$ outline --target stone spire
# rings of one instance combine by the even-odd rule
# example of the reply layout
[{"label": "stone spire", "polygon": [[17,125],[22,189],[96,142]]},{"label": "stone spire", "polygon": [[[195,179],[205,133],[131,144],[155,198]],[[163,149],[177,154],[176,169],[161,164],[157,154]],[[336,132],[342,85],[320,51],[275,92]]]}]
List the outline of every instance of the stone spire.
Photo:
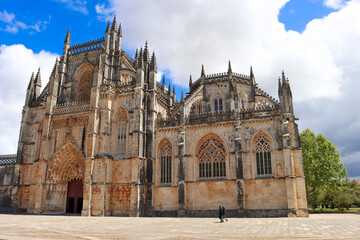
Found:
[{"label": "stone spire", "polygon": [[184,91],[182,89],[181,94],[181,103],[185,102],[184,101]]},{"label": "stone spire", "polygon": [[107,26],[105,32],[106,35],[107,33],[110,34],[110,23],[108,20]]},{"label": "stone spire", "polygon": [[33,89],[34,81],[34,73],[33,71],[30,79],[29,84],[27,88],[27,90],[32,90]]},{"label": "stone spire", "polygon": [[165,79],[165,75],[163,75],[162,82],[162,87],[163,93],[165,90],[165,83],[166,85]]},{"label": "stone spire", "polygon": [[41,83],[41,75],[40,68],[39,66],[38,71],[35,77],[34,84],[34,88],[35,96],[37,99],[40,95],[41,87],[42,84]]},{"label": "stone spire", "polygon": [[230,59],[228,62],[228,73],[232,73],[232,69]]},{"label": "stone spire", "polygon": [[189,84],[189,88],[191,92],[192,86],[192,76],[190,74]]},{"label": "stone spire", "polygon": [[168,94],[170,97],[171,93],[171,86],[169,81],[168,90]]},{"label": "stone spire", "polygon": [[148,44],[146,40],[144,50],[144,62],[147,63],[149,62],[149,55]]},{"label": "stone spire", "polygon": [[205,78],[205,74],[204,65],[202,65],[201,73],[201,77]]},{"label": "stone spire", "polygon": [[256,84],[254,75],[253,70],[251,65],[250,68],[250,82],[251,88],[249,96],[249,102],[255,102],[255,90]]},{"label": "stone spire", "polygon": [[156,58],[154,50],[153,52],[150,63],[150,71],[154,71],[157,72],[157,65]]},{"label": "stone spire", "polygon": [[138,59],[137,57],[136,67],[139,68],[143,68],[144,66],[143,55],[143,51],[141,46],[140,51]]},{"label": "stone spire", "polygon": [[26,106],[30,106],[32,101],[34,97],[34,73],[33,71],[30,79],[29,84],[27,88],[26,95],[25,104]]},{"label": "stone spire", "polygon": [[122,37],[122,32],[121,23],[119,24],[118,33],[118,37]]},{"label": "stone spire", "polygon": [[66,35],[64,42],[65,44],[69,44],[70,46],[70,39],[71,41],[70,36],[70,28],[69,28]]},{"label": "stone spire", "polygon": [[117,31],[116,27],[117,25],[116,20],[116,16],[114,16],[111,28],[111,32],[116,32]]},{"label": "stone spire", "polygon": [[292,93],[288,79],[286,79],[284,71],[282,71],[282,75],[281,80],[279,76],[278,81],[278,88],[279,86],[278,92],[279,96],[281,113],[283,114],[287,113],[293,114],[293,110]]},{"label": "stone spire", "polygon": [[135,58],[135,62],[136,61],[138,57],[138,49],[136,49],[134,60]]}]

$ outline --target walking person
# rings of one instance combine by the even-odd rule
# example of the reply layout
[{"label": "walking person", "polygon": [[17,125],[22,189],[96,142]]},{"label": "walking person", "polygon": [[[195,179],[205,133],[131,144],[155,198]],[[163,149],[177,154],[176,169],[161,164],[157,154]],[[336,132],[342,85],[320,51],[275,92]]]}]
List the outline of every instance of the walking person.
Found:
[{"label": "walking person", "polygon": [[224,222],[223,221],[222,207],[220,205],[219,208],[219,215],[220,223]]},{"label": "walking person", "polygon": [[221,210],[222,214],[222,223],[224,220],[228,221],[228,219],[226,217],[226,211],[224,205],[222,208],[222,212]]}]

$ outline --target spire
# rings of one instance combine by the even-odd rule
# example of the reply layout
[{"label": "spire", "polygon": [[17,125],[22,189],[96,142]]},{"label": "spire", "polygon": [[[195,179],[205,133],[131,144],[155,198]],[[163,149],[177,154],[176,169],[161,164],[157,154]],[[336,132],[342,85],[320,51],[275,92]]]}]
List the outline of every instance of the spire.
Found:
[{"label": "spire", "polygon": [[204,77],[205,79],[205,74],[204,65],[202,65],[201,73],[201,77]]},{"label": "spire", "polygon": [[171,86],[169,81],[168,90],[168,94],[170,97],[171,93]]},{"label": "spire", "polygon": [[173,96],[175,96],[175,85],[173,85]]},{"label": "spire", "polygon": [[153,50],[153,52],[150,63],[150,72],[151,70],[157,72],[157,66],[155,53]]},{"label": "spire", "polygon": [[144,50],[144,61],[145,63],[149,62],[149,55],[148,44],[146,40]]},{"label": "spire", "polygon": [[165,80],[165,75],[163,75],[162,82],[162,89],[164,92],[165,88],[165,83],[166,85]]},{"label": "spire", "polygon": [[32,87],[34,80],[34,73],[33,71],[30,79],[29,84],[27,88],[27,90],[32,90],[33,85]]},{"label": "spire", "polygon": [[282,70],[282,84],[285,84],[286,83],[284,70]]},{"label": "spire", "polygon": [[41,87],[41,75],[40,68],[39,66],[38,71],[35,78],[34,84]]},{"label": "spire", "polygon": [[138,49],[136,49],[135,56],[135,62],[138,57]]},{"label": "spire", "polygon": [[191,92],[192,84],[192,76],[190,74],[189,84],[189,88]]},{"label": "spire", "polygon": [[181,94],[181,101],[183,104],[184,100],[184,91],[182,89]]},{"label": "spire", "polygon": [[114,31],[116,31],[116,25],[117,27],[116,21],[116,17],[114,14],[114,16],[111,29],[112,33]]},{"label": "spire", "polygon": [[232,73],[231,63],[229,59],[228,64],[228,73]]},{"label": "spire", "polygon": [[143,68],[144,64],[143,57],[143,51],[141,46],[139,56],[137,60],[137,66],[135,67],[139,68]]},{"label": "spire", "polygon": [[54,66],[53,69],[51,76],[55,76],[58,71],[58,57],[56,57],[56,61]]},{"label": "spire", "polygon": [[65,44],[69,44],[70,46],[70,28],[69,28],[66,36],[64,42]]},{"label": "spire", "polygon": [[108,33],[109,35],[110,31],[110,22],[108,21],[107,27],[105,33]]},{"label": "spire", "polygon": [[118,36],[122,37],[122,33],[121,22],[119,25],[118,32]]}]

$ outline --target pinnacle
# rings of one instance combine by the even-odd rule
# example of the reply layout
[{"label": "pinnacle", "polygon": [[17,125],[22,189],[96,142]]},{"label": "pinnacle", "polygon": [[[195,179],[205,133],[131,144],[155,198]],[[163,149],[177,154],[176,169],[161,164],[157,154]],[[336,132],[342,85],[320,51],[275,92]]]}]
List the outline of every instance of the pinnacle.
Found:
[{"label": "pinnacle", "polygon": [[119,25],[118,32],[118,36],[122,37],[122,33],[121,22]]},{"label": "pinnacle", "polygon": [[205,77],[205,73],[204,66],[202,63],[201,76],[201,77]]},{"label": "pinnacle", "polygon": [[231,61],[229,59],[228,64],[228,73],[232,73]]},{"label": "pinnacle", "polygon": [[70,44],[70,26],[69,28],[66,35],[64,43],[66,43]]},{"label": "pinnacle", "polygon": [[116,31],[116,24],[117,26],[116,21],[116,17],[115,14],[113,20],[112,24],[111,31]]},{"label": "pinnacle", "polygon": [[153,52],[150,63],[150,70],[152,70],[156,72],[157,70],[157,66],[155,53],[153,50]]},{"label": "pinnacle", "polygon": [[110,33],[110,23],[108,20],[107,27],[105,33]]}]

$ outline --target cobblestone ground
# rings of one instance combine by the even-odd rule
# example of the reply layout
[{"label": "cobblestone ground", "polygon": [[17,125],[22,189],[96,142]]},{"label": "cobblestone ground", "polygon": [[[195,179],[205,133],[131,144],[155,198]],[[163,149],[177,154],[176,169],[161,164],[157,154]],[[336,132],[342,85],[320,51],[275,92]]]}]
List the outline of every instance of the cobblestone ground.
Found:
[{"label": "cobblestone ground", "polygon": [[137,218],[61,216],[27,215],[0,215],[0,239],[79,239],[188,239],[304,239],[360,239],[360,215],[352,214],[314,214],[307,218],[230,218],[228,222],[221,223],[215,218]]}]

